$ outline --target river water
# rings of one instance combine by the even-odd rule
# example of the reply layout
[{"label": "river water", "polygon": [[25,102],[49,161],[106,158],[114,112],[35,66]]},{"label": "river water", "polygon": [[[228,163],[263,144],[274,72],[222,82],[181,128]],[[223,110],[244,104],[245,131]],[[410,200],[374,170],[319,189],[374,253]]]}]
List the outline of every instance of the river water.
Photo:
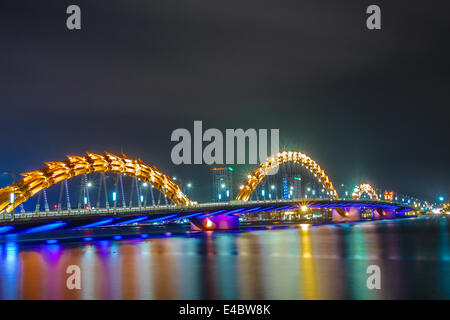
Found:
[{"label": "river water", "polygon": [[[72,243],[23,245],[18,242],[0,243],[0,299],[419,299],[450,299],[450,220],[441,217],[362,222],[347,224],[333,224],[307,227],[291,226],[284,228],[257,227],[231,232],[202,232],[120,240],[81,241]],[[81,271],[81,289],[68,290],[66,283],[67,279],[66,268],[71,265],[78,265]],[[368,277],[367,268],[373,264],[379,268],[381,289],[368,289],[367,284]]]}]

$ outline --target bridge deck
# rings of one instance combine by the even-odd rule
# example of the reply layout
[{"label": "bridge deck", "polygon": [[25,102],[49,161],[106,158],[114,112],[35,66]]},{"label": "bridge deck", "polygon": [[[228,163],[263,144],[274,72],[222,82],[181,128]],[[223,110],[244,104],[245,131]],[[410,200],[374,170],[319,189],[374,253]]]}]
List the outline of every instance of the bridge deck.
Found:
[{"label": "bridge deck", "polygon": [[[224,203],[208,203],[185,206],[177,206],[173,205],[121,208],[97,209],[78,209],[62,211],[53,211],[34,213],[26,213],[4,214],[0,215],[0,225],[13,224],[28,223],[36,221],[55,220],[64,220],[93,218],[112,217],[130,217],[146,215],[164,216],[176,214],[172,219],[181,219],[192,214],[203,213],[207,215],[219,211],[226,214],[242,214],[253,212],[252,210],[258,207],[258,212],[272,211],[293,209],[302,206],[306,206],[312,209],[346,207],[385,208],[403,212],[414,210],[413,208],[402,204],[388,202],[365,200],[336,200],[313,199],[309,200],[286,200],[264,201],[235,201]],[[233,211],[241,208],[242,210],[231,213]]]}]

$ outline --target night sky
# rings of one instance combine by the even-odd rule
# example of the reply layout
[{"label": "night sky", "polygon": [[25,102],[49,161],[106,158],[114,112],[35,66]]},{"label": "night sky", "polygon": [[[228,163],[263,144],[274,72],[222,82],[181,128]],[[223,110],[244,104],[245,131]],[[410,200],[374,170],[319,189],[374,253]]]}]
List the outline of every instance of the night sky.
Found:
[{"label": "night sky", "polygon": [[[19,1],[5,0],[0,3],[0,94],[2,145],[0,161],[0,172],[22,172],[42,168],[43,161],[62,160],[66,154],[81,154],[85,151],[123,153],[155,165],[164,172],[190,180],[197,186],[194,200],[209,201],[209,167],[205,165],[172,165],[169,152],[175,143],[170,141],[171,132],[177,128],[186,128],[193,132],[193,120],[202,120],[205,128],[280,128],[280,148],[296,149],[311,156],[326,170],[335,184],[354,184],[367,181],[378,187],[390,189],[435,202],[438,195],[450,195],[449,109],[450,105],[450,10],[448,1],[299,1],[200,0],[100,1]],[[66,27],[66,7],[71,4],[80,5],[82,12],[82,30],[70,32]],[[377,3],[382,9],[382,31],[369,31],[366,27],[366,7]],[[239,166],[234,181],[244,179],[247,171],[255,166]],[[1,184],[9,183],[4,175]]]}]

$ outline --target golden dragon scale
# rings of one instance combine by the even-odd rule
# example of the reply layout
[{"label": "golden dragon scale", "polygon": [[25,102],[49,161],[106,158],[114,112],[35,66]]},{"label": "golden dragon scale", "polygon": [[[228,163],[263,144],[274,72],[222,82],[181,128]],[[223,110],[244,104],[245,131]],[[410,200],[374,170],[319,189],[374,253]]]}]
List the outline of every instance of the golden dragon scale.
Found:
[{"label": "golden dragon scale", "polygon": [[300,164],[312,173],[313,173],[327,191],[331,199],[338,199],[338,194],[328,176],[324,170],[312,159],[308,156],[297,151],[283,151],[269,158],[264,162],[262,162],[258,168],[253,171],[253,174],[248,176],[246,184],[242,186],[236,200],[242,200],[247,201],[250,197],[251,194],[266,175],[272,170],[283,163],[290,162],[294,162]]},{"label": "golden dragon scale", "polygon": [[[124,174],[129,176],[138,178],[149,183],[164,194],[176,205],[186,206],[193,203],[181,190],[179,186],[168,176],[164,174],[154,166],[150,166],[139,159],[136,160],[123,155],[121,157],[107,152],[103,155],[87,152],[85,156],[73,156],[69,155],[65,161],[45,162],[46,166],[42,169],[20,174],[24,177],[15,183],[4,188],[0,189],[0,212],[12,212],[16,207],[41,191],[59,182],[70,179],[75,176],[97,172]],[[14,193],[14,197],[10,196]]]}]

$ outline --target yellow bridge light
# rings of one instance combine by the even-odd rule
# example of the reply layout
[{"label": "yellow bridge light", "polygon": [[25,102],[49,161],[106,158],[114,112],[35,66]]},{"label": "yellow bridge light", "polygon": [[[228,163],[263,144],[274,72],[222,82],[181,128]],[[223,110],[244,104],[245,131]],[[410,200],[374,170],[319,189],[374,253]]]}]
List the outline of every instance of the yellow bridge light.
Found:
[{"label": "yellow bridge light", "polygon": [[308,231],[310,226],[310,224],[300,224],[300,226],[303,232],[304,231]]},{"label": "yellow bridge light", "polygon": [[355,200],[359,200],[360,199],[362,194],[364,193],[368,194],[371,199],[379,200],[379,199],[378,195],[374,189],[371,185],[367,183],[363,183],[358,186],[356,186],[352,195]]},{"label": "yellow bridge light", "polygon": [[248,179],[246,184],[241,190],[236,198],[238,200],[249,201],[250,196],[257,186],[267,174],[265,174],[280,165],[287,162],[293,162],[298,163],[308,170],[313,173],[315,177],[319,180],[324,188],[330,196],[331,199],[338,199],[338,194],[326,173],[316,162],[309,157],[297,151],[284,151],[272,156],[260,164],[258,168],[253,171],[253,176],[248,174]]}]

